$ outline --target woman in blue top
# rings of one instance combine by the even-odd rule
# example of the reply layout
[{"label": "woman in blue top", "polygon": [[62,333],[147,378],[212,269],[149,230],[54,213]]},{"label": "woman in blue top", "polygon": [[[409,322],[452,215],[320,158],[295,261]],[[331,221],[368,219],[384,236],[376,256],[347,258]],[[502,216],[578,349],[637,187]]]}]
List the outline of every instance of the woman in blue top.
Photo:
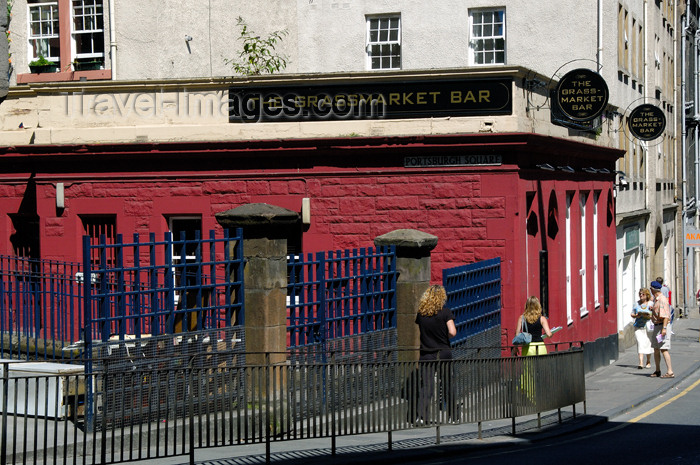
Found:
[{"label": "woman in blue top", "polygon": [[634,307],[631,316],[635,319],[633,325],[635,329],[635,337],[637,341],[637,349],[639,356],[639,362],[638,369],[644,369],[644,357],[646,354],[646,368],[651,367],[651,355],[653,352],[651,341],[652,333],[649,329],[649,324],[652,312],[652,308],[653,304],[650,290],[642,287],[639,291],[639,300]]}]

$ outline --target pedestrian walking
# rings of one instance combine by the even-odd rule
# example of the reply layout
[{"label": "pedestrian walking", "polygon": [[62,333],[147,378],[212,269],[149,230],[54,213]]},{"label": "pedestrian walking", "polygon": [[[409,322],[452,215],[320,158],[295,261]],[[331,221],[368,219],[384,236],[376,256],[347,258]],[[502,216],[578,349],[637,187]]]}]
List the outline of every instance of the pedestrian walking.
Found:
[{"label": "pedestrian walking", "polygon": [[418,310],[415,322],[419,325],[420,337],[421,387],[418,398],[418,422],[421,423],[430,421],[430,405],[434,394],[436,377],[441,388],[444,401],[451,420],[457,421],[456,401],[453,397],[453,392],[450,360],[452,360],[452,353],[449,339],[456,336],[456,328],[452,311],[445,307],[446,297],[446,292],[443,286],[437,285],[431,285],[424,293],[419,301]]},{"label": "pedestrian walking", "polygon": [[542,335],[543,331],[548,337],[552,336],[547,319],[542,313],[542,308],[539,299],[534,296],[530,296],[526,301],[524,313],[519,316],[516,328],[516,334],[523,332],[524,322],[527,326],[527,332],[532,335],[531,343],[523,346],[523,355],[527,356],[542,355],[546,354],[547,350],[544,344]]},{"label": "pedestrian walking", "polygon": [[[526,301],[524,313],[518,319],[516,335],[524,331],[530,333],[532,338],[530,343],[524,346],[522,350],[522,355],[528,356],[547,355],[547,350],[543,340],[543,331],[548,337],[552,336],[547,319],[542,313],[542,308],[539,299],[534,296],[530,296]],[[520,386],[530,402],[535,402],[537,380],[536,382],[535,364],[531,361],[525,361],[523,364],[523,372],[520,379]]]},{"label": "pedestrian walking", "polygon": [[669,302],[669,306],[671,304],[670,297],[670,289],[667,284],[664,283],[664,278],[660,276],[656,278],[656,281],[660,283],[662,287],[661,288],[661,292],[666,298]]},{"label": "pedestrian walking", "polygon": [[[651,377],[671,378],[675,377],[672,367],[670,354],[671,342],[671,332],[669,326],[671,317],[668,299],[661,293],[662,284],[657,281],[653,281],[650,286],[654,299],[654,304],[652,308],[652,322],[654,326],[652,344],[654,351],[655,370]],[[667,370],[665,374],[661,376],[660,365],[660,361],[662,354],[666,364]]]},{"label": "pedestrian walking", "polygon": [[[634,320],[633,326],[635,329],[635,336],[637,343],[637,350],[639,357],[639,362],[638,369],[648,368],[651,367],[651,355],[654,351],[652,347],[652,337],[651,324],[652,308],[653,304],[651,292],[646,288],[641,288],[638,295],[639,299],[634,307],[631,315]],[[646,358],[646,366],[643,360]]]}]

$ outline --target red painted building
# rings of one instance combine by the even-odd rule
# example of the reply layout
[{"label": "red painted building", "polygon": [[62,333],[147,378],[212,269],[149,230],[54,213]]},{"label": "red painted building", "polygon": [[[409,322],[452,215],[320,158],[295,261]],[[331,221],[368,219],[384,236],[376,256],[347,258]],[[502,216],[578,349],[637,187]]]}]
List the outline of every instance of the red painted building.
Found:
[{"label": "red painted building", "polygon": [[299,224],[298,235],[289,239],[291,253],[373,246],[373,238],[399,228],[417,229],[438,236],[439,242],[432,255],[432,281],[440,282],[442,269],[495,257],[502,258],[504,339],[512,338],[516,320],[528,295],[542,297],[552,326],[563,326],[553,341],[587,340],[600,359],[617,357],[616,307],[614,166],[623,151],[526,133],[396,137],[360,137],[222,142],[21,146],[0,148],[0,158],[5,168],[0,176],[0,254],[13,254],[79,262],[82,235],[153,233],[160,238],[164,232],[220,229],[213,214],[248,203],[268,203],[299,212],[308,198],[310,222]]}]

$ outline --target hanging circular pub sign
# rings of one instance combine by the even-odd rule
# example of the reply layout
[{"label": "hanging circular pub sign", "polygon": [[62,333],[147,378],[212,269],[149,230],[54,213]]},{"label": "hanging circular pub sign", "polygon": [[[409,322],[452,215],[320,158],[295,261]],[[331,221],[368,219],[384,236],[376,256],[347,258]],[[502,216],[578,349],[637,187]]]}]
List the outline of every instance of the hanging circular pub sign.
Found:
[{"label": "hanging circular pub sign", "polygon": [[649,104],[642,104],[631,111],[628,121],[628,126],[631,134],[635,137],[642,140],[649,141],[657,138],[662,135],[666,124],[666,119],[664,113],[659,107]]},{"label": "hanging circular pub sign", "polygon": [[604,79],[597,73],[588,69],[580,68],[566,73],[560,80],[555,90],[556,101],[562,113],[571,120],[581,122],[591,121],[600,115],[604,110],[607,104],[609,96],[608,88]]}]

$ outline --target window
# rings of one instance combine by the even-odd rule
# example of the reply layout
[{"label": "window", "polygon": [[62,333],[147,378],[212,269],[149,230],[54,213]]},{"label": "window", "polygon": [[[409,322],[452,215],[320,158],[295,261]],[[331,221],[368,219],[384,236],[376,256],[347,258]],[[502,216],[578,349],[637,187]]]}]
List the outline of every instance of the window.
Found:
[{"label": "window", "polygon": [[373,17],[367,19],[367,51],[369,63],[369,68],[373,70],[396,69],[401,69],[401,41],[400,16],[385,16],[383,17]]},{"label": "window", "polygon": [[198,258],[199,243],[198,239],[201,239],[202,220],[200,216],[173,216],[168,218],[168,226],[172,236],[171,252],[172,256],[174,285],[177,289],[173,296],[174,302],[174,308],[180,308],[185,303],[181,297],[186,294],[186,287],[199,285],[196,281],[196,274],[190,269],[188,269],[188,264],[196,263]]},{"label": "window", "polygon": [[46,81],[78,80],[82,78],[93,79],[111,79],[111,72],[105,69],[105,52],[103,0],[28,0],[28,63],[43,57],[57,65],[58,71],[32,75],[28,67],[25,73],[18,74],[18,83]]},{"label": "window", "polygon": [[92,246],[96,246],[104,244],[105,256],[106,263],[102,263],[101,250],[98,248],[91,249],[91,266],[95,268],[112,268],[116,266],[116,249],[113,247],[116,242],[116,215],[87,215],[81,217],[84,230],[84,234],[90,236],[90,242]]},{"label": "window", "polygon": [[29,56],[31,61],[38,59],[40,55],[51,61],[58,62],[60,58],[59,25],[58,2],[29,4],[29,39],[30,51]]},{"label": "window", "polygon": [[593,199],[593,271],[594,275],[593,279],[594,289],[594,304],[597,309],[600,305],[599,294],[599,275],[598,256],[599,252],[598,241],[598,204],[600,197],[600,192],[595,192]]},{"label": "window", "polygon": [[580,206],[580,215],[581,221],[580,225],[581,231],[581,254],[580,258],[581,262],[581,267],[579,271],[581,287],[581,299],[580,316],[584,316],[588,313],[587,302],[587,289],[586,262],[588,257],[587,250],[587,231],[586,210],[586,206],[588,195],[587,193],[582,192],[579,194]]},{"label": "window", "polygon": [[104,58],[104,38],[103,23],[102,4],[101,0],[73,0],[73,44],[74,46],[73,55],[76,60],[87,59],[92,60]]},{"label": "window", "polygon": [[470,10],[470,28],[471,32],[470,43],[470,64],[477,65],[505,64],[505,10],[501,9],[491,10]]},{"label": "window", "polygon": [[565,252],[565,266],[566,306],[567,324],[573,324],[572,311],[572,272],[571,274],[572,262],[571,258],[572,250],[571,244],[572,240],[571,213],[571,208],[573,200],[573,194],[567,192],[566,199],[566,209],[565,238],[566,243]]}]

